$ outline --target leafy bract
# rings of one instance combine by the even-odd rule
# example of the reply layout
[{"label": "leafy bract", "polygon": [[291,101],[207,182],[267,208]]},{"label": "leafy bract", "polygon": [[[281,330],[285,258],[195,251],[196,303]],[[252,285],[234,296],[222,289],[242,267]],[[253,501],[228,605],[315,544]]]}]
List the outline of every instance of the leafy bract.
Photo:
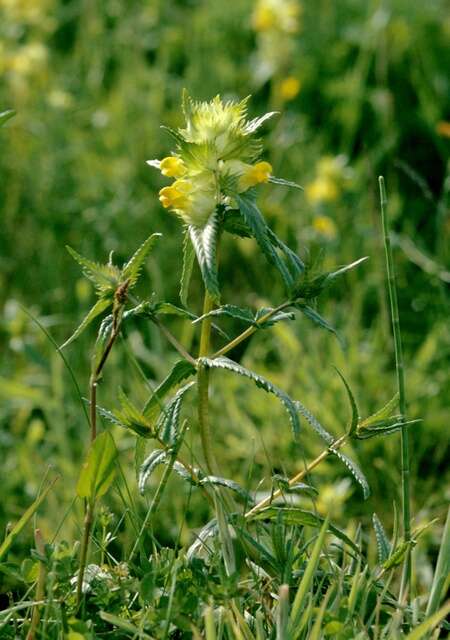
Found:
[{"label": "leafy bract", "polygon": [[151,421],[156,419],[161,410],[163,398],[176,386],[186,379],[195,374],[196,370],[192,364],[185,360],[179,360],[174,365],[170,372],[154,391],[144,407],[143,412],[144,416]]},{"label": "leafy bract", "polygon": [[376,539],[378,554],[378,560],[381,565],[387,560],[390,555],[391,551],[391,545],[388,539],[383,526],[381,522],[376,513],[373,513],[372,520]]},{"label": "leafy bract", "polygon": [[184,233],[183,244],[183,261],[182,272],[180,282],[180,302],[186,307],[188,303],[188,298],[189,286],[192,274],[195,256],[195,251],[187,228]]},{"label": "leafy bract", "polygon": [[161,235],[160,233],[156,233],[149,236],[136,251],[127,263],[123,266],[121,274],[121,281],[128,281],[130,290],[135,285],[138,279],[145,260],[149,253],[152,249],[156,241]]},{"label": "leafy bract", "polygon": [[303,273],[299,279],[294,283],[291,290],[291,295],[294,302],[299,299],[306,300],[313,299],[317,297],[329,286],[334,282],[334,280],[348,271],[356,267],[369,258],[363,257],[334,271],[320,274],[311,277],[308,272]]},{"label": "leafy bract", "polygon": [[252,380],[257,386],[274,395],[280,400],[287,410],[293,431],[294,437],[298,437],[300,430],[300,423],[297,412],[295,402],[283,391],[262,376],[225,357],[218,357],[214,359],[202,358],[198,359],[199,365],[209,368],[225,369]]},{"label": "leafy bract", "polygon": [[92,502],[106,493],[114,478],[116,469],[117,450],[112,437],[110,433],[106,431],[96,437],[91,445],[85,462],[82,467],[79,479],[77,485],[77,495],[81,498],[85,498]]},{"label": "leafy bract", "polygon": [[60,348],[62,349],[66,347],[74,341],[87,327],[96,317],[103,313],[106,309],[112,305],[112,299],[108,297],[104,297],[97,300],[97,301],[82,321],[70,338],[63,343]]},{"label": "leafy bract", "polygon": [[219,216],[216,210],[209,218],[205,226],[201,228],[193,225],[189,225],[189,232],[191,241],[195,251],[205,286],[214,301],[219,302],[220,296],[217,268],[217,262],[216,255],[219,232]]}]

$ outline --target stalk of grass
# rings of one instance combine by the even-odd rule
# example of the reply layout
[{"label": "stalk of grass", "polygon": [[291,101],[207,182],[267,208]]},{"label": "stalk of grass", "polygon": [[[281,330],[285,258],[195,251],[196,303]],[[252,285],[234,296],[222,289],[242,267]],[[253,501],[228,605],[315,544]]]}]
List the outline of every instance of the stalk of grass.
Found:
[{"label": "stalk of grass", "polygon": [[445,582],[449,579],[450,567],[450,508],[448,511],[435,571],[432,585],[426,611],[427,618],[436,612],[440,604],[443,595]]},{"label": "stalk of grass", "polygon": [[[397,383],[399,396],[399,408],[402,421],[405,421],[406,409],[406,400],[403,356],[396,283],[394,266],[387,213],[387,198],[384,177],[380,175],[379,180],[380,202],[386,262],[392,326],[394,339]],[[411,540],[410,487],[410,467],[409,438],[407,426],[403,426],[401,430],[401,465],[402,487],[402,509],[404,539],[408,544]],[[411,581],[411,550],[408,546],[403,572],[400,596],[400,601],[408,597]]]},{"label": "stalk of grass", "polygon": [[[43,601],[45,596],[46,568],[44,561],[39,562],[38,578],[36,588],[36,594],[35,598],[37,602]],[[38,605],[34,607],[29,631],[25,640],[34,640],[39,625],[41,613],[40,606]],[[40,529],[35,529],[35,537],[36,549],[41,557],[45,557],[45,543]]]}]

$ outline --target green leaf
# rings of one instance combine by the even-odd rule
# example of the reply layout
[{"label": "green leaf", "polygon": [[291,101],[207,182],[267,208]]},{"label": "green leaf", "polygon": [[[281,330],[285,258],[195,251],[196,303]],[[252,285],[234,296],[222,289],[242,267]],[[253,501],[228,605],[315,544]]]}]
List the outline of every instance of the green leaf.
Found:
[{"label": "green leaf", "polygon": [[23,514],[5,538],[0,546],[0,562],[6,554],[16,539],[31,519],[46,497],[58,478],[55,478],[41,493]]},{"label": "green leaf", "polygon": [[196,383],[193,381],[188,383],[179,390],[164,409],[159,418],[156,427],[160,439],[167,445],[173,445],[176,441],[178,437],[179,423],[179,417],[182,403],[186,392]]},{"label": "green leaf", "polygon": [[87,278],[93,282],[97,290],[98,295],[103,296],[109,293],[113,293],[120,283],[120,272],[118,268],[111,264],[103,265],[96,263],[82,256],[69,246],[66,244],[66,249],[75,260],[79,263],[82,268],[83,273]]},{"label": "green leaf", "polygon": [[441,607],[441,608],[419,625],[410,633],[405,637],[405,640],[420,640],[427,637],[427,636],[439,623],[443,622],[450,612],[450,601]]},{"label": "green leaf", "polygon": [[259,210],[253,197],[247,194],[243,194],[236,197],[239,208],[245,222],[251,230],[253,235],[269,263],[276,267],[280,274],[287,290],[290,291],[293,283],[293,279],[286,266],[279,256],[273,244],[273,238],[263,216]]},{"label": "green leaf", "polygon": [[330,284],[333,280],[358,266],[367,260],[368,260],[368,255],[355,261],[336,270],[337,271],[330,272],[326,275],[326,279],[325,284],[326,286]]},{"label": "green leaf", "polygon": [[372,520],[375,533],[378,552],[378,560],[381,565],[389,558],[391,551],[391,546],[386,534],[383,526],[381,522],[376,513],[373,513]]},{"label": "green leaf", "polygon": [[4,125],[6,122],[16,114],[16,111],[12,110],[7,110],[5,111],[0,113],[0,127]]},{"label": "green leaf", "polygon": [[328,432],[308,409],[299,401],[295,401],[295,403],[297,410],[307,421],[314,430],[328,445],[332,445],[335,441],[335,438]]},{"label": "green leaf", "polygon": [[334,367],[336,371],[341,379],[345,387],[348,397],[351,408],[352,415],[349,430],[348,432],[351,437],[355,435],[357,431],[358,427],[359,419],[359,413],[356,401],[350,387],[342,373],[335,367]]},{"label": "green leaf", "polygon": [[280,400],[287,410],[295,438],[299,437],[300,425],[295,403],[286,393],[258,374],[245,368],[241,365],[225,357],[219,357],[214,359],[202,358],[198,359],[199,364],[208,368],[225,369],[252,380],[257,386],[274,395]]},{"label": "green leaf", "polygon": [[329,324],[327,320],[322,317],[317,311],[310,306],[303,303],[298,302],[291,305],[296,309],[302,312],[306,317],[312,321],[317,325],[322,328],[332,333],[339,339],[339,337],[335,329]]},{"label": "green leaf", "polygon": [[229,233],[237,236],[243,238],[248,238],[252,237],[252,232],[248,225],[245,223],[239,210],[234,210],[230,209],[225,212],[223,220],[223,229]]},{"label": "green leaf", "polygon": [[292,287],[291,294],[294,300],[299,299],[312,299],[318,297],[327,287],[331,285],[336,278],[357,266],[369,258],[364,257],[350,264],[340,268],[335,271],[323,273],[311,278],[305,273],[298,278]]},{"label": "green leaf", "polygon": [[403,427],[407,427],[423,421],[420,419],[416,419],[407,421],[399,420],[397,416],[391,420],[388,420],[381,423],[377,427],[363,428],[365,429],[358,428],[356,438],[363,440],[378,436],[386,436],[396,432],[401,431]]},{"label": "green leaf", "polygon": [[358,465],[339,450],[332,450],[333,453],[343,462],[354,478],[362,488],[364,499],[367,499],[370,495],[370,488],[367,480],[364,474]]},{"label": "green leaf", "polygon": [[237,494],[247,503],[253,503],[253,500],[248,491],[236,482],[232,480],[221,477],[211,475],[203,478],[199,481],[199,485],[203,486],[208,485],[214,485],[221,486],[227,488],[231,490]]},{"label": "green leaf", "polygon": [[208,317],[216,317],[224,315],[241,321],[249,324],[253,324],[254,320],[254,314],[250,309],[246,308],[242,308],[234,305],[227,304],[222,306],[218,307],[207,313],[199,317],[194,320],[193,324],[199,323],[204,319]]},{"label": "green leaf", "polygon": [[435,613],[445,593],[444,589],[450,573],[450,507],[448,511],[441,542],[432,584],[426,611],[427,616]]},{"label": "green leaf", "polygon": [[176,362],[169,374],[154,391],[144,407],[143,412],[144,416],[151,421],[156,419],[161,410],[163,400],[170,391],[184,380],[190,377],[196,373],[196,369],[192,364],[185,360],[181,360]]},{"label": "green leaf", "polygon": [[[174,452],[161,449],[156,449],[145,460],[140,469],[138,481],[138,487],[141,494],[143,494],[145,490],[145,486],[149,478],[155,469],[161,464],[173,464],[173,469],[182,479],[187,481],[191,484],[195,485],[197,484],[186,468],[178,461],[173,461]],[[197,468],[192,470],[197,473]]]},{"label": "green leaf", "polygon": [[195,251],[189,234],[189,230],[187,228],[184,233],[183,244],[183,261],[182,272],[180,282],[180,299],[182,304],[186,307],[188,306],[188,297],[189,287],[192,275],[195,255]]},{"label": "green leaf", "polygon": [[[324,522],[324,518],[316,513],[296,507],[288,506],[273,506],[273,505],[257,511],[254,515],[249,517],[249,521],[268,520],[275,520],[279,517],[283,523],[289,525],[294,525],[307,526],[315,528],[321,528]],[[359,553],[358,547],[344,532],[332,524],[328,522],[328,531],[334,535],[354,550]]]},{"label": "green leaf", "polygon": [[322,524],[319,535],[315,543],[310,557],[308,561],[303,575],[294,599],[291,612],[289,630],[289,636],[294,637],[298,628],[301,616],[305,606],[308,593],[318,566],[323,546],[324,546],[326,533],[329,527],[328,518]]},{"label": "green leaf", "polygon": [[272,176],[268,179],[270,183],[276,184],[297,189],[304,190],[304,188],[296,183],[291,181],[286,180],[282,178],[279,178]]},{"label": "green leaf", "polygon": [[204,227],[200,228],[193,225],[189,226],[189,233],[197,258],[205,286],[207,290],[215,302],[219,304],[220,296],[217,268],[217,261],[216,254],[219,231],[219,216],[216,210],[210,217]]},{"label": "green leaf", "polygon": [[93,320],[111,306],[113,302],[111,297],[107,297],[105,298],[100,298],[90,310],[78,327],[72,335],[59,349],[63,349],[73,342],[89,325]]},{"label": "green leaf", "polygon": [[92,502],[104,495],[110,486],[115,476],[117,452],[113,439],[110,433],[106,431],[99,435],[92,443],[88,452],[86,460],[82,467],[79,480],[77,486],[77,495],[81,498],[85,498]]},{"label": "green leaf", "polygon": [[291,312],[279,311],[275,313],[266,321],[261,323],[260,320],[268,313],[273,311],[273,308],[267,307],[263,307],[258,310],[255,315],[254,320],[254,324],[259,328],[268,328],[274,325],[278,322],[283,321],[290,320],[290,321],[295,319],[295,315]]},{"label": "green leaf", "polygon": [[161,234],[156,233],[149,236],[140,246],[128,262],[123,266],[121,276],[122,281],[129,280],[129,289],[131,289],[136,283],[139,277],[143,265],[146,258],[156,242],[157,238],[161,237]]},{"label": "green leaf", "polygon": [[146,438],[154,436],[153,426],[152,421],[148,419],[145,415],[134,406],[124,393],[122,389],[119,389],[119,399],[121,406],[121,410],[116,410],[112,413],[117,419],[120,425],[133,431],[139,436]]},{"label": "green leaf", "polygon": [[362,421],[360,423],[360,428],[369,427],[390,417],[395,408],[397,408],[398,404],[399,395],[397,391],[391,400],[390,400],[379,410]]}]

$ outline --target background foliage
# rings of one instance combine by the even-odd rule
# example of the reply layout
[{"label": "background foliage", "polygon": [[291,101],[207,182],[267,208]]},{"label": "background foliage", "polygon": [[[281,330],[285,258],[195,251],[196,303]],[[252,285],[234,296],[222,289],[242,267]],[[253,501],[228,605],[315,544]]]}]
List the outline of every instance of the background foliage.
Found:
[{"label": "background foliage", "polygon": [[[70,507],[86,440],[86,424],[70,379],[56,351],[26,310],[36,317],[60,345],[68,337],[95,297],[64,248],[68,244],[95,260],[104,261],[112,249],[119,264],[153,231],[165,234],[141,282],[141,294],[177,302],[181,233],[178,221],[161,209],[156,194],[163,181],[144,161],[169,154],[171,141],[159,125],[180,126],[180,97],[183,86],[196,98],[252,96],[252,116],[275,109],[282,114],[265,129],[265,149],[276,174],[304,185],[305,192],[266,186],[260,204],[272,227],[302,256],[330,268],[367,255],[371,258],[320,302],[320,312],[338,329],[343,346],[331,335],[309,325],[307,319],[277,325],[271,334],[262,331],[243,347],[237,357],[305,404],[335,433],[341,433],[349,415],[345,396],[332,364],[343,370],[357,393],[362,413],[371,412],[394,394],[393,349],[387,308],[376,177],[385,174],[394,227],[402,328],[405,341],[409,418],[424,418],[412,431],[412,468],[415,524],[443,514],[448,476],[448,323],[449,241],[450,51],[450,22],[444,0],[414,3],[405,0],[358,2],[354,0],[303,2],[296,30],[284,33],[262,29],[251,0],[228,3],[191,1],[47,0],[3,0],[0,9],[0,111],[11,107],[18,113],[0,132],[0,269],[1,349],[0,378],[1,532],[34,500],[49,465],[63,477],[48,497],[38,520],[48,539],[61,522],[61,535],[70,541],[79,535],[81,506]],[[226,373],[217,378],[212,401],[216,410],[215,445],[227,474],[254,489],[260,478],[295,470],[299,456],[313,456],[321,446],[305,426],[299,447],[292,444],[287,420],[276,402]],[[369,443],[354,453],[371,482],[372,496],[366,503],[337,460],[320,467],[314,479],[321,490],[315,507],[324,514],[328,509],[342,526],[356,526],[356,515],[367,525],[374,510],[389,529],[392,525],[392,501],[399,501],[399,453],[397,437]],[[149,393],[136,368],[136,361],[152,387],[163,378],[176,357],[152,326],[139,323],[128,330],[105,370],[108,383],[100,388],[101,405],[118,406],[115,391],[121,385],[132,399],[142,403]],[[223,244],[220,275],[226,302],[257,307],[282,301],[282,285],[248,240]],[[167,498],[154,526],[163,545],[192,539],[188,527],[180,528],[184,515],[192,528],[207,521],[207,504],[172,477]],[[146,499],[138,496],[134,474],[134,438],[117,430],[121,472],[126,476],[137,509],[144,513]],[[66,352],[81,387],[86,389],[93,329]],[[440,525],[426,533],[417,549],[418,589],[426,588]],[[126,511],[119,485],[108,498],[117,521]],[[188,347],[198,340],[189,321],[173,320]],[[117,545],[129,543],[133,530],[126,516],[119,524]],[[13,550],[18,559],[30,544],[31,528],[20,537]],[[201,288],[198,274],[190,294],[200,312]],[[194,416],[188,437],[194,459],[198,448]],[[232,334],[240,327],[231,321],[226,327]],[[6,577],[3,590],[13,587]]]}]

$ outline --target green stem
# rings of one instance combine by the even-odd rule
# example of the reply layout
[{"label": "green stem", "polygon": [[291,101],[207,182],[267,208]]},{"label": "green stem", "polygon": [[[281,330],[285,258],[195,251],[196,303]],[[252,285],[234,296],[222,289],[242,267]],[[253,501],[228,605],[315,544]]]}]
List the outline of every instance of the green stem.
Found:
[{"label": "green stem", "polygon": [[[289,480],[289,487],[291,487],[299,482],[305,477],[326,458],[344,445],[349,435],[345,434],[339,438],[328,448],[324,450],[308,465]],[[270,494],[269,496],[258,503],[249,511],[243,516],[247,519],[249,518],[262,509],[268,506],[276,499],[282,495],[282,490],[278,489]]]},{"label": "green stem", "polygon": [[[390,303],[391,315],[395,349],[396,372],[399,397],[399,408],[402,422],[405,420],[406,410],[406,401],[403,358],[395,274],[387,215],[387,199],[384,178],[380,175],[379,182],[382,221]],[[410,470],[408,429],[404,425],[401,430],[401,459],[403,530],[405,542],[409,542],[411,538],[410,493]],[[402,579],[400,601],[406,596],[407,601],[411,582],[411,552],[409,547],[406,557]]]},{"label": "green stem", "polygon": [[262,325],[270,319],[275,314],[291,306],[292,302],[290,301],[286,301],[270,311],[256,321],[253,325],[249,327],[219,350],[213,354],[212,359],[224,355],[255,333],[259,328]]},{"label": "green stem", "polygon": [[[211,431],[209,421],[209,372],[204,366],[199,366],[197,375],[198,395],[198,417],[200,429],[200,435],[206,466],[209,474],[217,474],[217,463],[213,452]],[[202,319],[199,353],[199,357],[204,357],[208,356],[210,348],[211,325],[212,321],[211,317],[207,317]],[[212,310],[214,303],[209,293],[205,291],[203,310],[203,315],[207,314]]]},{"label": "green stem", "polygon": [[[35,599],[38,603],[45,599],[45,585],[47,572],[45,563],[40,560],[39,565],[38,580],[37,582]],[[34,640],[40,621],[40,605],[36,605],[33,610],[31,624],[26,640]],[[36,549],[41,557],[45,557],[45,542],[39,529],[35,529],[35,537]]]},{"label": "green stem", "polygon": [[77,609],[81,603],[82,591],[82,587],[86,564],[90,538],[91,529],[92,527],[95,507],[94,503],[88,502],[86,508],[84,523],[83,537],[81,545],[80,556],[80,564],[77,582],[76,603]]}]

